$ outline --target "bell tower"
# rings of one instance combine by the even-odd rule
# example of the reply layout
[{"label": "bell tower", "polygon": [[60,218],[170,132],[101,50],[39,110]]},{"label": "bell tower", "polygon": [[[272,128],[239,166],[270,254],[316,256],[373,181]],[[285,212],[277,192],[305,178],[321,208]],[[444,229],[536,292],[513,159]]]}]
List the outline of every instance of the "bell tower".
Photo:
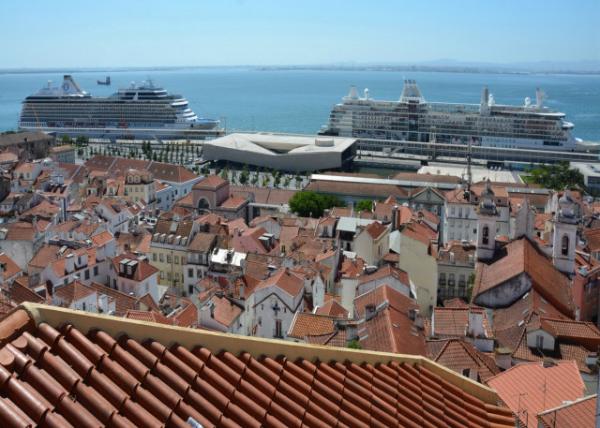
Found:
[{"label": "bell tower", "polygon": [[482,192],[478,209],[477,234],[477,238],[476,255],[479,260],[485,261],[493,258],[495,251],[495,240],[498,214],[494,198],[495,195],[492,189],[490,180],[488,179]]},{"label": "bell tower", "polygon": [[579,220],[576,211],[576,204],[567,188],[558,201],[558,209],[555,214],[554,223],[552,254],[552,258],[554,266],[563,273],[570,275],[574,272],[575,266],[575,256],[577,233],[577,227]]}]

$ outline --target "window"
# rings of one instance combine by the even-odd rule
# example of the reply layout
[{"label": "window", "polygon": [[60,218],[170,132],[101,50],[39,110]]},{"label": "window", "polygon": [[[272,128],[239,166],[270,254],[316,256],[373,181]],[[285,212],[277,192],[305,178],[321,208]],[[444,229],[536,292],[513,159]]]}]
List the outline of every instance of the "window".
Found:
[{"label": "window", "polygon": [[172,256],[169,254],[167,254],[167,259],[166,257],[167,263],[172,263]]},{"label": "window", "polygon": [[194,275],[192,274],[194,274],[193,269],[188,269],[188,276],[189,278],[193,278]]},{"label": "window", "polygon": [[543,349],[544,337],[543,335],[537,335],[536,338],[536,347],[539,349]]},{"label": "window", "polygon": [[568,256],[569,254],[569,238],[567,235],[563,235],[561,245],[561,254],[564,256]]},{"label": "window", "polygon": [[174,258],[174,262],[175,264],[179,264],[179,256],[175,255]]},{"label": "window", "polygon": [[278,319],[276,319],[275,322],[275,333],[274,337],[278,338],[282,338],[283,337],[282,332],[282,321]]},{"label": "window", "polygon": [[170,281],[171,281],[171,274],[169,271],[167,274],[167,280]]},{"label": "window", "polygon": [[484,245],[488,245],[489,243],[489,228],[488,226],[484,226],[482,232],[482,244]]},{"label": "window", "polygon": [[157,262],[155,261],[157,261],[157,257],[156,253],[152,253],[152,257],[153,261]]},{"label": "window", "polygon": [[159,259],[161,263],[164,262],[164,256],[161,252],[159,255]]},{"label": "window", "polygon": [[186,258],[185,256],[181,256],[181,263],[182,265],[186,264]]},{"label": "window", "polygon": [[468,368],[466,368],[462,370],[462,375],[466,377],[470,377],[470,369]]},{"label": "window", "polygon": [[84,272],[84,278],[85,280],[89,280],[90,275],[89,273],[89,269],[86,269]]},{"label": "window", "polygon": [[164,272],[162,271],[160,271],[160,279],[163,280],[164,280]]},{"label": "window", "polygon": [[99,271],[98,266],[94,266],[93,271],[93,275],[96,276],[98,275]]},{"label": "window", "polygon": [[439,277],[438,284],[441,286],[445,286],[446,284],[446,274],[442,272],[443,273],[439,273]]},{"label": "window", "polygon": [[452,287],[455,285],[455,275],[454,273],[450,273],[448,276],[448,285]]},{"label": "window", "polygon": [[194,289],[193,285],[188,285],[188,295],[193,295]]}]

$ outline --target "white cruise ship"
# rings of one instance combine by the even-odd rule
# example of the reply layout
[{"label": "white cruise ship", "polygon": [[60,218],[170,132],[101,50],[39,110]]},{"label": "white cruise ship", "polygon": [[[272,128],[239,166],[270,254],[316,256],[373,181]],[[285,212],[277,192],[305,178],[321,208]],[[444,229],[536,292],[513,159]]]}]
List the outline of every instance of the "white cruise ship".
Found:
[{"label": "white cruise ship", "polygon": [[61,87],[53,86],[51,82],[35,94],[27,97],[23,102],[19,123],[19,128],[26,130],[39,130],[47,132],[66,133],[74,133],[78,135],[97,136],[117,135],[144,138],[158,135],[163,137],[171,135],[175,136],[182,131],[191,129],[208,130],[216,128],[219,124],[218,120],[201,119],[189,108],[188,101],[180,95],[169,94],[165,89],[156,86],[150,81],[137,85],[133,83],[129,88],[121,89],[109,97],[94,97],[80,87],[70,75],[65,75]]},{"label": "white cruise ship", "polygon": [[401,96],[398,101],[384,101],[371,99],[366,88],[363,97],[359,96],[355,86],[351,87],[349,94],[342,99],[342,103],[335,105],[330,114],[329,123],[322,128],[321,134],[349,137],[426,142],[453,143],[462,144],[470,142],[474,145],[491,147],[564,151],[573,151],[580,140],[573,137],[571,133],[574,126],[571,122],[566,121],[564,113],[554,111],[543,105],[543,93],[537,88],[535,104],[527,96],[522,106],[501,105],[496,103],[487,88],[483,88],[480,104],[470,104],[426,102],[414,80],[405,80]]}]

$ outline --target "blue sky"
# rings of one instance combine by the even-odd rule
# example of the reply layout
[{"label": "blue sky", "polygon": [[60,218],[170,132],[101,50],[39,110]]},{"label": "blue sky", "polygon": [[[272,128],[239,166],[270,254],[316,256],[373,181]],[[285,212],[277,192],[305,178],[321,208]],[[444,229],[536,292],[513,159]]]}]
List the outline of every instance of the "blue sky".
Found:
[{"label": "blue sky", "polygon": [[330,0],[189,0],[154,1],[112,0],[81,1],[3,0],[0,4],[0,68],[43,67],[103,67],[130,66],[319,64],[348,62],[371,63],[423,62],[442,59],[484,62],[563,61],[600,60],[600,0],[442,0],[438,1]]}]

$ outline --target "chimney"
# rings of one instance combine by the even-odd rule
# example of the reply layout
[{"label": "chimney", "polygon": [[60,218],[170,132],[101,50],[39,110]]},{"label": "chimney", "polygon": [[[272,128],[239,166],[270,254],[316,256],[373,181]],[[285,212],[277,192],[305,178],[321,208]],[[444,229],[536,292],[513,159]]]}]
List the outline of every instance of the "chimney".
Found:
[{"label": "chimney", "polygon": [[394,205],[392,208],[392,217],[391,221],[392,225],[392,231],[393,231],[397,230],[399,225],[398,224],[399,220],[398,219],[398,212],[399,208],[398,205]]},{"label": "chimney", "polygon": [[70,273],[74,271],[74,254],[72,253],[70,253],[66,256],[65,261],[65,271],[68,273]]}]

